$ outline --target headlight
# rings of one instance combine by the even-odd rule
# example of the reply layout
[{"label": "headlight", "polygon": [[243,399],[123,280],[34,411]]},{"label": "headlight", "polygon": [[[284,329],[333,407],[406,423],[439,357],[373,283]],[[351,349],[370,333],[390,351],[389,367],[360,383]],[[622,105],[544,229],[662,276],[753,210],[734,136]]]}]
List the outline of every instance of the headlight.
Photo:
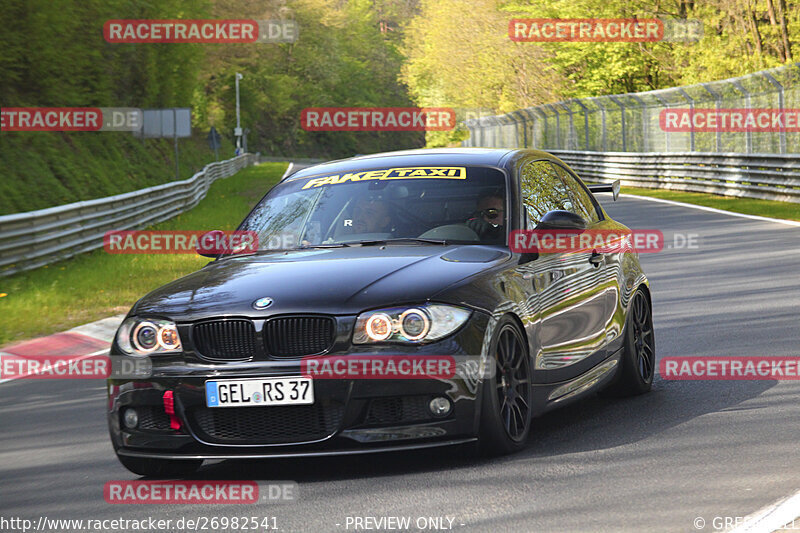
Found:
[{"label": "headlight", "polygon": [[130,318],[124,321],[117,332],[116,339],[117,344],[124,353],[131,355],[146,355],[154,353],[177,352],[181,351],[182,345],[175,323],[167,320]]},{"label": "headlight", "polygon": [[454,332],[467,321],[472,311],[458,307],[442,304],[425,304],[423,305],[382,309],[365,312],[358,316],[353,337],[353,344],[363,344],[385,342],[420,343],[438,340],[447,336]]}]

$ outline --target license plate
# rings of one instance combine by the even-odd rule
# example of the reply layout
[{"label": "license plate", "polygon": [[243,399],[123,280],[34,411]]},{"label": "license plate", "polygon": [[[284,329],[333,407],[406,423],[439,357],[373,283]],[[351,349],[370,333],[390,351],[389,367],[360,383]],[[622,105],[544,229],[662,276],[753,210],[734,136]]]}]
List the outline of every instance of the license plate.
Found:
[{"label": "license plate", "polygon": [[264,378],[237,380],[205,381],[207,407],[258,407],[280,405],[306,405],[314,403],[313,379],[301,377],[293,377],[289,378]]}]

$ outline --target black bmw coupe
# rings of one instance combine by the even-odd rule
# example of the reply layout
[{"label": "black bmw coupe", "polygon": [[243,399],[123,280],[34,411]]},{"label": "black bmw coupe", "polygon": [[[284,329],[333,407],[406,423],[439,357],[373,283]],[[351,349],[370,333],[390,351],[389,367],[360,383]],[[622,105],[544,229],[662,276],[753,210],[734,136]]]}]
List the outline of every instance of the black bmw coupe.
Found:
[{"label": "black bmw coupe", "polygon": [[[587,187],[561,160],[544,152],[515,149],[442,149],[384,153],[319,164],[284,177],[253,209],[238,229],[257,234],[259,247],[246,253],[221,253],[202,269],[151,292],[133,306],[117,333],[111,355],[148,359],[152,366],[146,378],[109,380],[108,419],[113,446],[121,463],[135,474],[175,477],[191,473],[207,459],[253,459],[364,453],[471,443],[487,453],[511,453],[525,446],[535,416],[597,391],[620,396],[648,392],[654,375],[655,349],[649,286],[635,251],[515,252],[508,237],[517,229],[627,230],[608,216],[592,192],[611,190],[609,185]],[[453,372],[418,375],[339,374],[321,379],[307,370],[327,360],[354,360],[423,362],[445,357],[454,362]]]}]

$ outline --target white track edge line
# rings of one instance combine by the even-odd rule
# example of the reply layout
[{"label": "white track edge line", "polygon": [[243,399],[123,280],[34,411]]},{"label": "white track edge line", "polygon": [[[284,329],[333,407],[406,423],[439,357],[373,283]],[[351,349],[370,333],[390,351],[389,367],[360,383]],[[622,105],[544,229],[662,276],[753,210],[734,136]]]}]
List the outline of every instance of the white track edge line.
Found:
[{"label": "white track edge line", "polygon": [[800,227],[800,221],[796,221],[759,216],[740,213],[682,202],[632,194],[619,194],[620,197],[641,199],[684,207],[737,217],[755,220],[770,222],[792,226]]},{"label": "white track edge line", "polygon": [[729,533],[771,533],[780,529],[791,522],[800,515],[800,490],[791,496],[781,500],[745,517],[744,521],[740,525],[729,531]]}]

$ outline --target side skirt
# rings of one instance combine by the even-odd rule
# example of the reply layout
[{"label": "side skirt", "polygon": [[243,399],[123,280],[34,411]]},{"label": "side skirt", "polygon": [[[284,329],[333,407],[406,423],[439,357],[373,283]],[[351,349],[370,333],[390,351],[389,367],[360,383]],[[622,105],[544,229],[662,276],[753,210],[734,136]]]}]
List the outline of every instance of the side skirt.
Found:
[{"label": "side skirt", "polygon": [[534,386],[535,404],[541,406],[539,412],[533,414],[540,414],[571,403],[600,389],[612,379],[618,367],[622,353],[621,347],[609,357],[588,371],[573,379],[564,382],[551,384]]}]

